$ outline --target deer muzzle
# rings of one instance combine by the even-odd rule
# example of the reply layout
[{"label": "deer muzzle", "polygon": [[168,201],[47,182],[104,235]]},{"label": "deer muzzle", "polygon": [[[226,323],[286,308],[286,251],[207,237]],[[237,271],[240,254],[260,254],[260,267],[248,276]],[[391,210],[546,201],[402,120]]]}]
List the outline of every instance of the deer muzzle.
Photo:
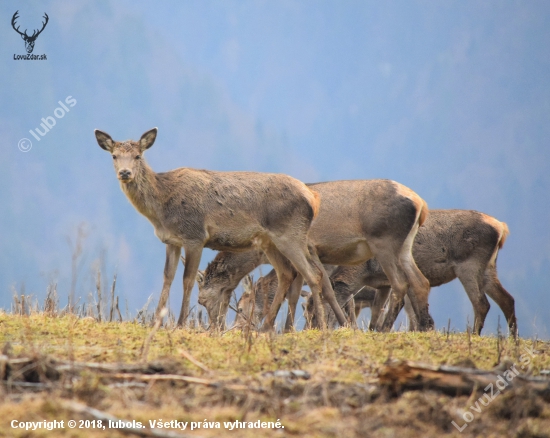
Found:
[{"label": "deer muzzle", "polygon": [[130,181],[132,174],[133,173],[129,170],[127,169],[122,169],[118,172],[118,176],[121,181],[126,182]]}]

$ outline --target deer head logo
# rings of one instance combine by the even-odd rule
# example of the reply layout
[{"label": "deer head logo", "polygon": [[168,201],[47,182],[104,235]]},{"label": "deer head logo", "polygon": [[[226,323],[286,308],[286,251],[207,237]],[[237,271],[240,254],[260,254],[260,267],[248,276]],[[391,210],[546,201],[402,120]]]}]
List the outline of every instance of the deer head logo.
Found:
[{"label": "deer head logo", "polygon": [[31,54],[34,48],[35,41],[39,34],[43,31],[47,24],[49,19],[47,14],[44,15],[45,20],[42,24],[42,29],[38,30],[34,30],[31,36],[27,35],[27,29],[23,32],[19,31],[19,25],[16,29],[16,21],[19,17],[18,14],[18,10],[13,16],[11,23],[14,30],[21,35],[25,42],[25,46],[27,53]]}]

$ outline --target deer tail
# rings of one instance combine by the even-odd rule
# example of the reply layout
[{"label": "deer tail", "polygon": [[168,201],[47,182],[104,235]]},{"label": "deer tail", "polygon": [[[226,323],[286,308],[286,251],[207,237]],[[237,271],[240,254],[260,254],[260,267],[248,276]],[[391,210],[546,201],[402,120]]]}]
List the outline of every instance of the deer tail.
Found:
[{"label": "deer tail", "polygon": [[320,197],[319,193],[307,187],[306,188],[306,198],[311,208],[313,213],[313,217],[312,220],[316,218],[318,214],[320,206]]},{"label": "deer tail", "polygon": [[422,226],[426,220],[429,214],[429,211],[427,203],[423,198],[422,201],[422,205],[420,214],[419,219],[419,226]]},{"label": "deer tail", "polygon": [[506,223],[502,222],[501,221],[502,229],[501,234],[498,245],[499,245],[499,249],[502,248],[510,232],[509,233],[509,229]]}]

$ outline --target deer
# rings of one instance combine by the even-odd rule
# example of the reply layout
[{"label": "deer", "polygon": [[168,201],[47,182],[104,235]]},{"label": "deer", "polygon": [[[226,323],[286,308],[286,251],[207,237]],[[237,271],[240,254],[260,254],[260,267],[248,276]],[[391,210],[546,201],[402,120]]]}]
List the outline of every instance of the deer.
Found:
[{"label": "deer", "polygon": [[[317,310],[324,312],[320,297],[321,291],[326,300],[334,305],[333,311],[342,326],[347,321],[338,305],[326,274],[316,254],[308,245],[308,233],[312,220],[317,216],[320,206],[319,195],[303,183],[288,175],[253,172],[221,172],[188,168],[180,168],[161,173],[154,172],[144,158],[144,154],[155,142],[158,129],[153,128],[142,135],[139,141],[114,141],[109,134],[95,129],[95,137],[100,147],[111,154],[116,174],[123,192],[136,210],[148,219],[153,226],[155,234],[166,246],[166,255],[163,285],[156,311],[157,320],[166,305],[181,253],[183,247],[185,254],[185,265],[183,277],[183,299],[177,326],[184,326],[189,313],[191,292],[194,285],[204,247],[220,251],[234,251],[261,250],[277,272],[278,284],[277,296],[284,296],[291,285],[295,271],[310,285]],[[324,321],[324,314],[319,314],[320,321]]]},{"label": "deer", "polygon": [[[419,228],[429,216],[426,202],[411,189],[395,181],[380,179],[337,181],[307,184],[309,188],[319,193],[321,201],[319,213],[311,225],[309,239],[317,252],[320,262],[326,265],[358,265],[374,257],[379,261],[388,277],[395,300],[389,310],[383,330],[390,329],[399,312],[404,296],[408,295],[419,321],[419,330],[433,329],[433,321],[428,311],[429,282],[419,270],[412,256],[412,244]],[[265,261],[259,253],[249,252],[245,254],[219,253],[199,277],[199,303],[205,307],[212,322],[224,327],[230,295],[245,275]],[[289,292],[289,312],[284,331],[292,330],[293,318],[303,282],[298,275]],[[278,297],[272,302],[263,324],[273,324],[284,297]]]},{"label": "deer", "polygon": [[[419,229],[414,242],[412,252],[418,266],[433,288],[458,278],[472,304],[474,312],[474,321],[473,332],[480,336],[490,305],[487,296],[494,300],[505,315],[511,336],[517,337],[517,323],[514,298],[502,285],[498,277],[496,265],[498,252],[503,246],[509,234],[508,225],[489,215],[472,210],[438,210],[432,209],[424,225]],[[338,302],[346,310],[345,303],[352,301],[359,305],[349,307],[354,308],[356,312],[365,306],[371,307],[371,321],[368,327],[372,330],[380,325],[381,310],[389,295],[390,283],[379,262],[374,258],[358,266],[339,266],[330,276]],[[414,331],[418,324],[414,312],[407,310],[409,321],[409,328]],[[329,327],[334,326],[334,319],[330,313],[326,314]],[[317,326],[314,315],[309,311],[311,323],[313,327]],[[374,296],[370,287],[374,287],[376,292]]]},{"label": "deer", "polygon": [[[249,273],[240,281],[243,291],[237,303],[236,316],[233,326],[237,328],[243,328],[249,323],[256,329],[267,314],[268,310],[272,303],[277,289],[277,280],[274,269],[266,275],[260,277],[255,283]],[[360,305],[358,300],[356,303],[349,299],[349,303],[344,303],[338,295],[336,295],[337,300],[342,309],[344,304]],[[338,267],[325,265],[325,270],[329,275]],[[300,296],[309,297],[311,293],[301,290]],[[334,317],[331,317],[331,323],[334,327]],[[289,310],[289,318],[293,316]],[[348,308],[348,318],[350,311]]]},{"label": "deer", "polygon": [[243,292],[237,304],[237,315],[233,326],[242,329],[249,323],[256,329],[267,314],[268,310],[275,296],[277,285],[277,280],[273,281],[274,271],[272,270],[265,276],[260,277],[258,281],[254,282],[250,274],[248,274],[241,280]]},{"label": "deer", "polygon": [[[258,266],[265,264],[269,264],[269,260],[261,250],[253,250],[239,253],[223,251],[217,254],[204,271],[199,270],[197,274],[197,283],[199,287],[199,293],[198,302],[207,309],[211,327],[222,330],[225,330],[225,321],[232,293],[242,281],[246,280],[248,274]],[[247,280],[246,285],[249,291],[249,282]]]},{"label": "deer", "polygon": [[[255,283],[249,273],[241,281],[243,292],[237,302],[236,315],[233,327],[242,329],[250,322],[251,326],[256,328],[262,319],[266,316],[268,307],[272,302],[277,286],[277,280],[274,269],[266,275],[260,277]],[[376,302],[389,296],[385,294],[378,293],[378,289],[365,285],[357,286],[357,280],[350,274],[363,267],[360,265],[355,267],[349,267],[349,283],[343,283],[348,287],[353,288],[350,293],[341,287],[335,290],[336,298],[341,308],[346,312],[352,326],[357,327],[356,319],[362,309],[367,308],[382,310],[384,302]],[[302,290],[300,294],[306,300],[301,304],[306,322],[305,328],[319,328],[311,308],[310,298],[311,292]],[[410,319],[416,320],[410,301],[406,295],[404,307]],[[332,314],[326,312],[328,328],[336,328],[336,322]],[[331,282],[335,281],[331,276]],[[410,330],[416,330],[411,326]],[[370,329],[375,330],[371,325]]]},{"label": "deer", "polygon": [[16,27],[16,21],[19,17],[18,14],[18,10],[13,16],[11,21],[12,27],[22,38],[25,42],[25,46],[26,50],[29,54],[33,52],[35,42],[37,38],[44,29],[48,23],[49,19],[48,15],[45,13],[43,17],[46,21],[42,22],[42,27],[40,30],[34,29],[32,36],[27,35],[26,29],[24,32],[19,31],[20,26]]}]

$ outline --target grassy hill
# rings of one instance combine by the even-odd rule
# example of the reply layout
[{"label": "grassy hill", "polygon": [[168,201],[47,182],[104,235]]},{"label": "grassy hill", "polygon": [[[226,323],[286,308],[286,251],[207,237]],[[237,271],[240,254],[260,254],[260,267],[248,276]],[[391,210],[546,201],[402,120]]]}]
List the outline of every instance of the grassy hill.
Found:
[{"label": "grassy hill", "polygon": [[[3,348],[0,364],[2,379],[0,409],[0,436],[124,436],[119,430],[111,428],[105,416],[100,429],[95,414],[141,423],[146,428],[125,432],[150,437],[149,421],[187,423],[187,427],[156,429],[157,436],[319,437],[368,436],[438,436],[447,433],[457,436],[550,436],[550,379],[546,384],[546,392],[534,391],[525,385],[509,385],[486,406],[479,405],[480,413],[468,408],[486,391],[481,387],[463,395],[435,389],[430,385],[408,392],[406,385],[388,386],[382,380],[394,364],[418,362],[425,366],[456,365],[466,369],[493,370],[496,375],[515,365],[522,376],[546,376],[550,367],[550,343],[534,340],[470,335],[466,333],[375,333],[342,329],[331,331],[305,331],[282,335],[231,330],[224,333],[209,333],[202,328],[178,329],[171,326],[156,329],[134,322],[99,322],[91,317],[79,318],[73,315],[54,316],[41,312],[28,315],[0,314],[0,344]],[[64,421],[64,429],[28,431],[11,427],[14,422]],[[235,428],[236,421],[260,425],[256,420],[278,424],[284,428]],[[474,417],[460,433],[451,421],[462,427],[467,410]],[[77,428],[71,430],[66,423],[72,419],[77,421]],[[190,432],[191,422],[202,425]],[[80,420],[90,428],[78,429]],[[213,427],[204,428],[204,420]]]}]

